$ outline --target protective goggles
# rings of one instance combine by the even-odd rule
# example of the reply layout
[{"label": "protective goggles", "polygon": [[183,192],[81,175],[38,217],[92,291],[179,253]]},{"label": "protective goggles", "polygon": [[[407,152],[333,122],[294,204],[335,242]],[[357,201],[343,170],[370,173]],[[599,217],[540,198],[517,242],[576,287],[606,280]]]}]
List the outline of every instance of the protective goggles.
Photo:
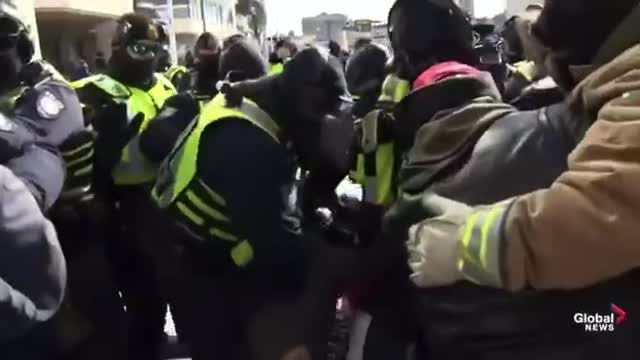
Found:
[{"label": "protective goggles", "polygon": [[140,40],[131,43],[126,46],[127,53],[132,59],[137,60],[152,60],[159,54],[162,49],[162,45],[159,43],[146,40]]}]

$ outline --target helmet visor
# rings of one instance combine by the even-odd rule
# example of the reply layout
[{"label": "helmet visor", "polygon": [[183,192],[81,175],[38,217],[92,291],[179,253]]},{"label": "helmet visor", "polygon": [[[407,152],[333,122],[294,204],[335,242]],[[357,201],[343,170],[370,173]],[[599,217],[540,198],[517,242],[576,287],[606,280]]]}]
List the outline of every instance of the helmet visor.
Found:
[{"label": "helmet visor", "polygon": [[159,43],[146,40],[140,40],[131,43],[126,47],[127,53],[132,59],[137,60],[151,60],[155,58],[159,53],[163,46]]}]

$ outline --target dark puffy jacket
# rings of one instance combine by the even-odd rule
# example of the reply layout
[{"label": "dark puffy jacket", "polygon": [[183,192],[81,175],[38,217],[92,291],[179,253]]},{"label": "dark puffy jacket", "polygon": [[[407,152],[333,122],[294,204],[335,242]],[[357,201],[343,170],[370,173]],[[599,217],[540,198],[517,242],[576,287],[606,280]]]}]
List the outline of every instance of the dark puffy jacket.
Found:
[{"label": "dark puffy jacket", "polygon": [[[485,90],[492,85],[476,77],[458,78],[438,82],[411,96],[398,120],[404,124],[421,123],[400,174],[401,186],[407,189],[431,188],[440,194],[473,205],[493,203],[516,195],[547,187],[567,168],[566,159],[582,135],[586,121],[562,103],[537,110],[521,112],[500,103]],[[569,360],[599,359],[606,356],[610,359],[631,359],[638,356],[638,344],[631,335],[640,324],[627,323],[617,327],[614,333],[585,332],[585,326],[574,322],[575,313],[610,314],[612,302],[628,312],[640,311],[640,290],[637,279],[631,275],[587,289],[567,292],[540,292],[526,291],[514,294],[505,291],[479,287],[470,283],[460,283],[450,287],[419,290],[420,321],[424,331],[424,339],[436,359],[558,359]]]}]

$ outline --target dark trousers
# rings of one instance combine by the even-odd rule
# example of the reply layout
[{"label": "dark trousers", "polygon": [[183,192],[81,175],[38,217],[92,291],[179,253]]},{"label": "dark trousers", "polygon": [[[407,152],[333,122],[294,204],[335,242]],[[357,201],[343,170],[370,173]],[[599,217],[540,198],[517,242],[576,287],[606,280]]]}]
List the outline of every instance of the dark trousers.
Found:
[{"label": "dark trousers", "polygon": [[128,327],[128,348],[129,358],[140,360],[155,360],[160,358],[160,352],[166,341],[164,330],[167,303],[160,291],[156,271],[151,254],[146,249],[143,242],[143,226],[148,220],[149,215],[145,212],[147,201],[146,192],[139,189],[132,189],[119,193],[119,206],[110,219],[108,250],[110,259],[113,266],[116,281],[126,310]]},{"label": "dark trousers", "polygon": [[[77,213],[72,217],[54,217],[54,222],[66,257],[68,277],[65,304],[60,312],[51,321],[58,324],[58,334],[63,340],[62,359],[120,359],[125,357],[126,339],[127,332],[124,308],[114,279],[112,266],[107,256],[106,245],[108,239],[104,230],[105,223],[84,213]],[[69,346],[64,344],[75,339],[82,340]]]},{"label": "dark trousers", "polygon": [[329,275],[330,269],[319,261],[311,261],[303,287],[288,291],[272,284],[278,280],[261,278],[251,271],[205,272],[196,267],[186,251],[172,242],[171,232],[161,231],[165,236],[153,236],[156,261],[161,276],[160,282],[168,296],[179,337],[187,343],[193,360],[227,359],[232,360],[278,360],[295,347],[305,347],[313,359],[324,359],[326,355],[329,330],[334,320],[336,292]]}]

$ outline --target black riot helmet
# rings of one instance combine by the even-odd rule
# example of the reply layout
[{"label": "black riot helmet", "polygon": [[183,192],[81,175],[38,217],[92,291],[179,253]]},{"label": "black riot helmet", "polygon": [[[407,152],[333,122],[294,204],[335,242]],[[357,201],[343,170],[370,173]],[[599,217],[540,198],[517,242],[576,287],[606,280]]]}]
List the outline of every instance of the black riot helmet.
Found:
[{"label": "black riot helmet", "polygon": [[167,41],[167,35],[164,27],[160,24],[140,14],[125,14],[117,22],[117,27],[112,42],[112,57],[110,63],[110,71],[118,80],[135,85],[144,85],[153,82],[153,74],[156,68],[156,62],[163,49]]},{"label": "black riot helmet", "polygon": [[371,94],[376,98],[386,75],[386,66],[389,56],[383,47],[377,44],[371,43],[363,45],[356,49],[346,63],[345,75],[348,89],[351,94],[359,97]]},{"label": "black riot helmet", "polygon": [[425,70],[436,63],[448,61],[456,61],[473,66],[477,65],[478,60],[473,48],[473,36],[469,17],[451,0],[396,0],[389,12],[388,21],[388,33],[394,53],[394,69],[401,78],[412,81]]},{"label": "black riot helmet", "polygon": [[24,66],[30,62],[34,54],[34,46],[30,38],[28,28],[16,17],[0,10],[0,68],[2,72],[2,76],[0,76],[0,93],[10,90],[19,84],[20,74]]}]

